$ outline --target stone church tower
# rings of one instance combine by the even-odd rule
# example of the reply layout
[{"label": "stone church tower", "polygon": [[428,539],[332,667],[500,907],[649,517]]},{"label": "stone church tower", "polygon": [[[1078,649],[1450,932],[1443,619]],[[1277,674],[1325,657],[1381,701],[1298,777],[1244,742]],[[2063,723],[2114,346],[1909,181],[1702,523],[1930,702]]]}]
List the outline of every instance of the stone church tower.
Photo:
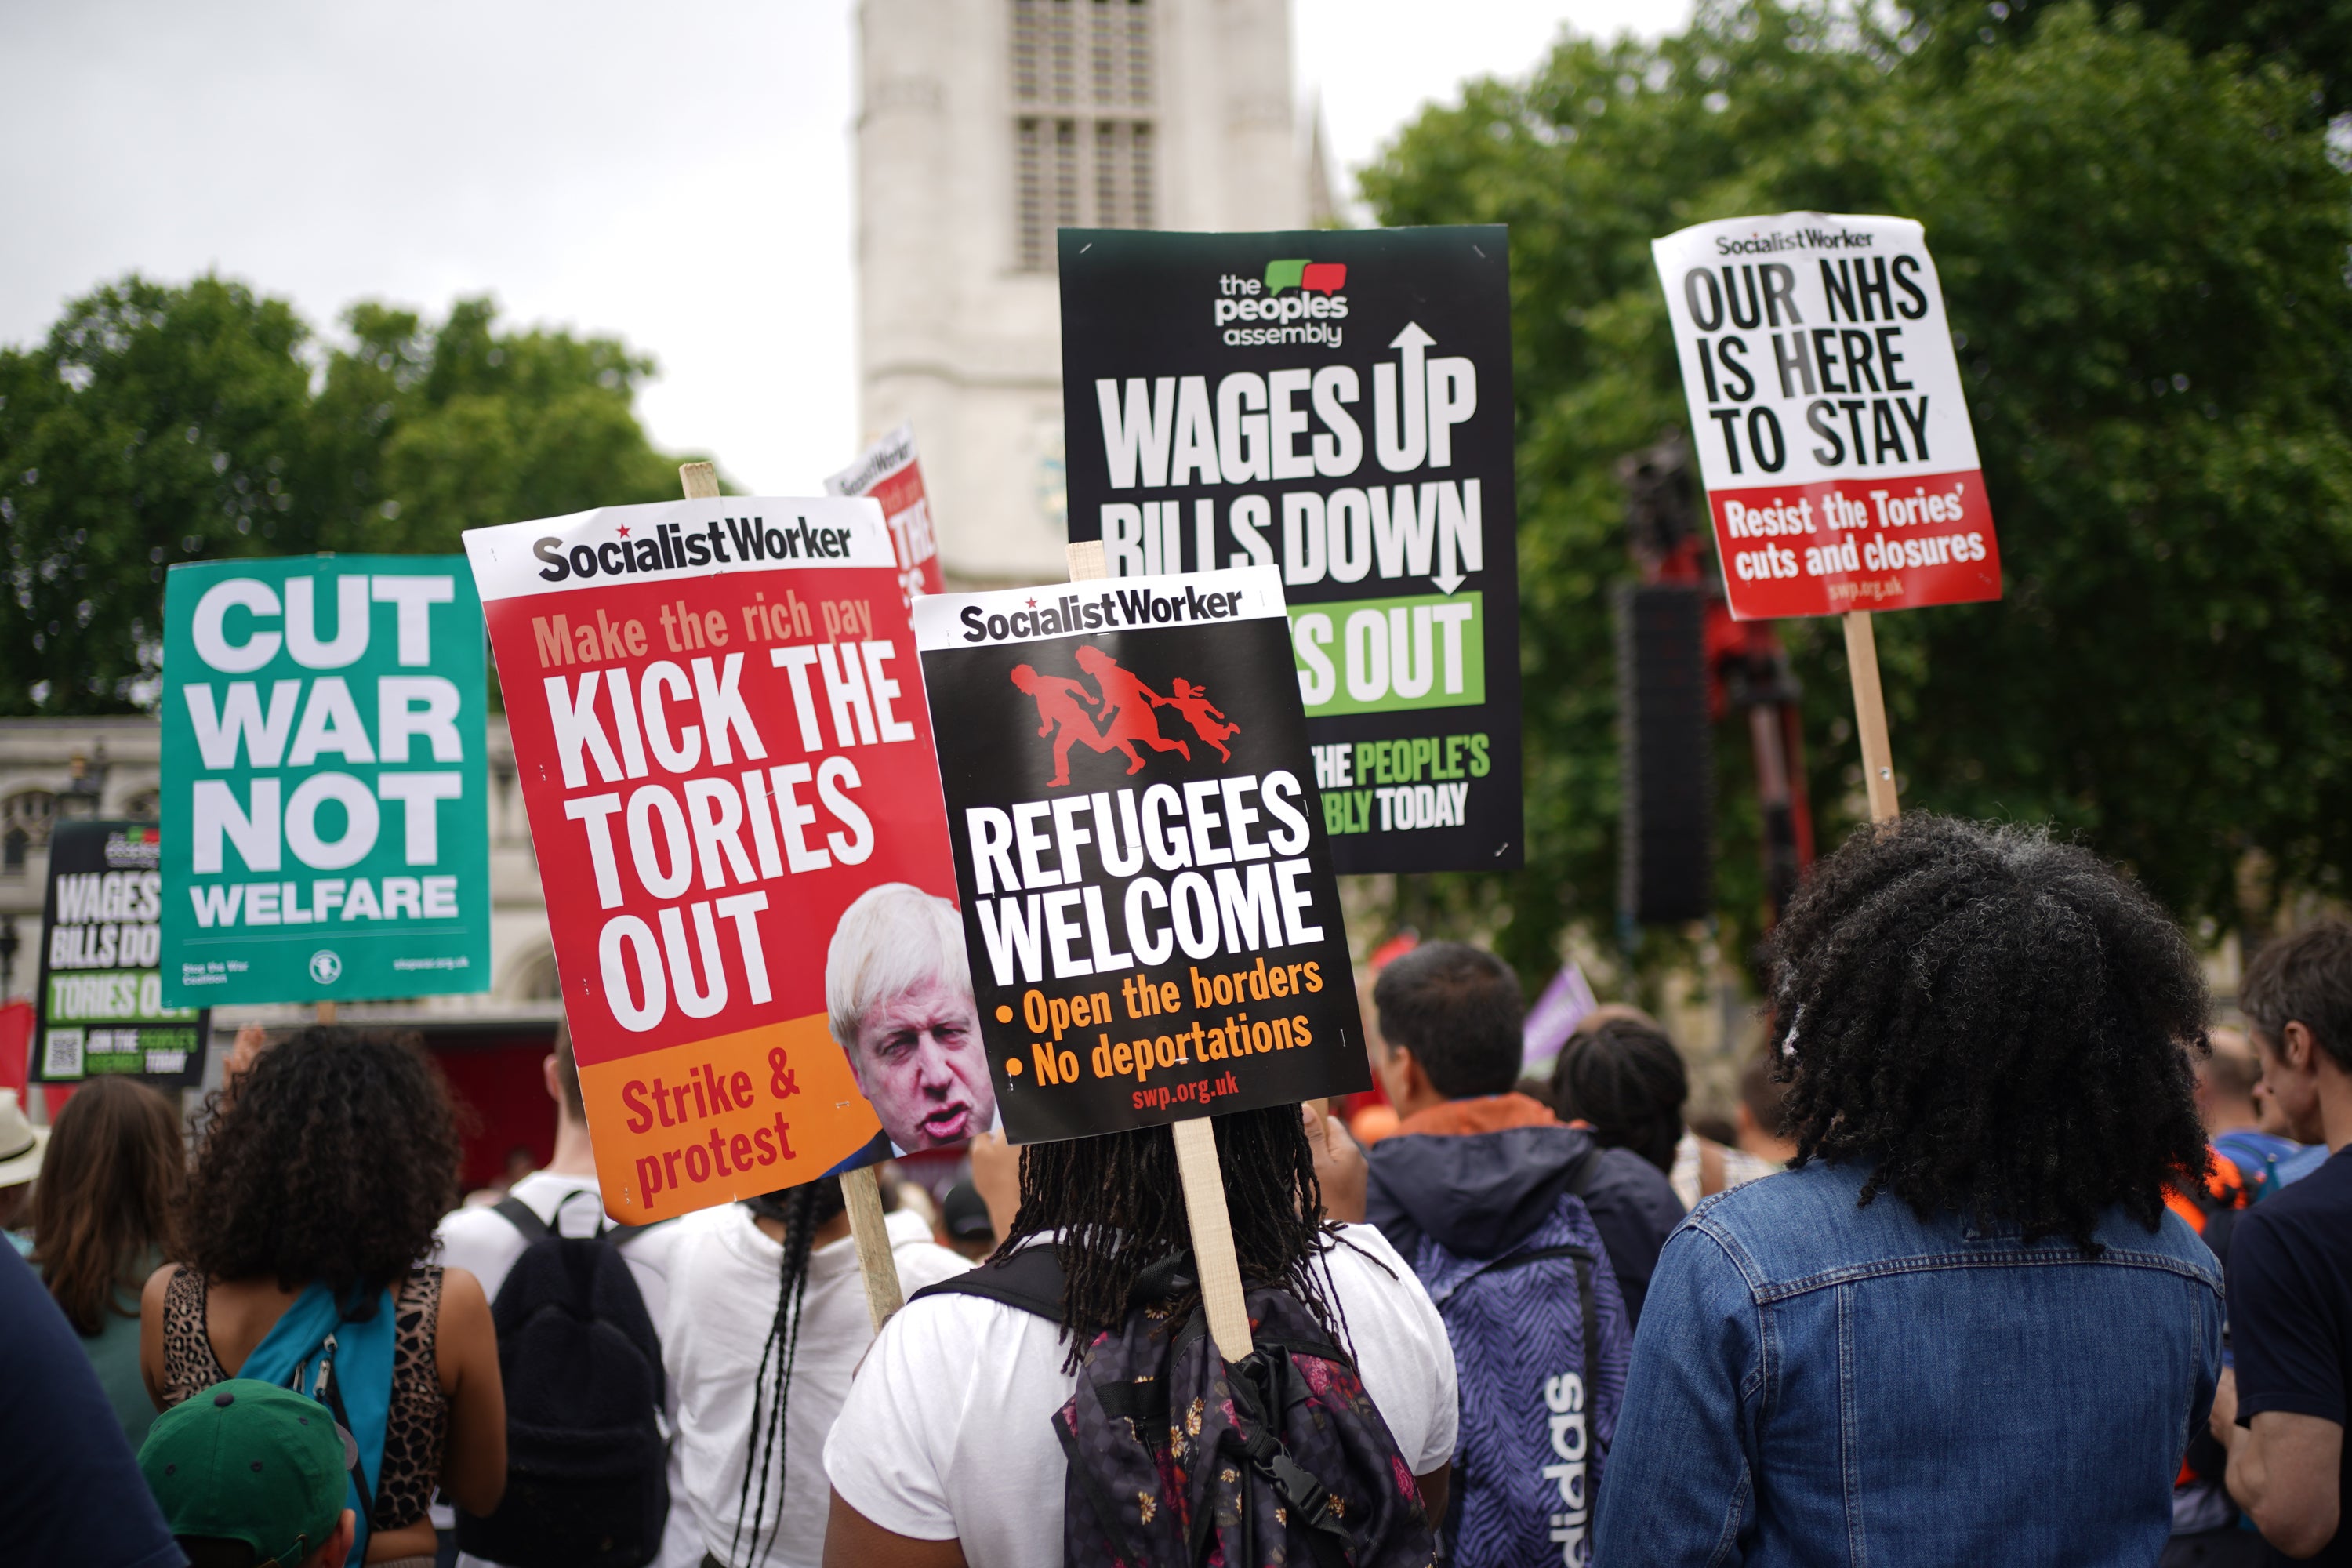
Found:
[{"label": "stone church tower", "polygon": [[856,124],[860,417],[867,437],[912,421],[950,582],[1045,581],[1065,575],[1059,333],[1054,231],[1060,226],[1252,230],[1305,227],[1331,216],[1318,146],[1295,110],[1288,0],[862,0],[859,9],[860,107]]}]

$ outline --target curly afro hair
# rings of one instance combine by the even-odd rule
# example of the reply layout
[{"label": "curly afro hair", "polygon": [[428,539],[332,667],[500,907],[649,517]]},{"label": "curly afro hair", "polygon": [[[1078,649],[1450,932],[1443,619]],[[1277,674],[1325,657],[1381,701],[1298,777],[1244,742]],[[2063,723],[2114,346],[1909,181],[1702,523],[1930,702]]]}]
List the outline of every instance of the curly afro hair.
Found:
[{"label": "curly afro hair", "polygon": [[1897,823],[1862,831],[1815,869],[1772,937],[1775,1076],[1788,1083],[1785,1131],[1800,1146],[1794,1163],[1874,1161],[1861,1203],[1891,1190],[1923,1215],[1955,1213],[2020,1226],[2028,1239],[2064,1235],[2089,1253],[2102,1212],[2116,1205],[2153,1232],[2162,1216],[2164,1188],[2203,1170],[2208,1152],[2192,1100],[2191,1053],[2204,1051],[2207,994],[2195,956],[2178,927],[2143,891],[2084,849],[2053,841],[2042,832],[1911,814]]},{"label": "curly afro hair", "polygon": [[186,1261],[215,1280],[271,1279],[289,1290],[324,1281],[340,1295],[376,1295],[429,1256],[439,1219],[455,1200],[460,1147],[448,1092],[436,1068],[409,1037],[339,1027],[313,1026],[268,1050],[227,1090],[216,1091],[207,1103],[207,1125],[183,1198],[180,1225]]}]

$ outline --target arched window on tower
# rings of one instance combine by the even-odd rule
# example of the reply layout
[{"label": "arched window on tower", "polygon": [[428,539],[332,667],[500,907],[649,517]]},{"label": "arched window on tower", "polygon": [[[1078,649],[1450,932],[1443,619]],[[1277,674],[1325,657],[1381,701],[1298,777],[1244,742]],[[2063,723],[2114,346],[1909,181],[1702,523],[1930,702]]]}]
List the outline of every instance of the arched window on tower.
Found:
[{"label": "arched window on tower", "polygon": [[1055,266],[1055,229],[1067,226],[1135,228],[1152,227],[1156,216],[1156,89],[1151,7],[1148,0],[1011,0],[1010,66],[1013,105],[1016,260],[1023,269],[1047,270]]}]

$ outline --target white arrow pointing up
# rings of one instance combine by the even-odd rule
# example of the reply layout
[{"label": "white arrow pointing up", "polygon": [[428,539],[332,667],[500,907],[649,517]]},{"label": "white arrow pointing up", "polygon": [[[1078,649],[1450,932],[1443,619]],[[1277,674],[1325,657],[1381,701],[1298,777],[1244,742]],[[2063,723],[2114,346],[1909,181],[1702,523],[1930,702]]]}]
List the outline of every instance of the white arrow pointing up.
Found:
[{"label": "white arrow pointing up", "polygon": [[1404,472],[1422,466],[1427,452],[1427,380],[1424,352],[1436,342],[1414,322],[1409,322],[1387,346],[1401,350],[1402,432],[1400,439],[1397,384],[1400,368],[1382,362],[1374,366],[1375,436],[1376,458],[1388,472]]}]

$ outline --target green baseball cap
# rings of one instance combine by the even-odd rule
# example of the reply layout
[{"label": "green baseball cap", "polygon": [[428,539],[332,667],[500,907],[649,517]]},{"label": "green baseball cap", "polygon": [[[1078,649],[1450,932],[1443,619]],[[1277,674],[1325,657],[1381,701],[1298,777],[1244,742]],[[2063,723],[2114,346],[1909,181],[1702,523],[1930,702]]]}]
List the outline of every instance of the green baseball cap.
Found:
[{"label": "green baseball cap", "polygon": [[257,1380],[235,1379],[204,1390],[155,1418],[138,1456],[142,1471],[174,1536],[243,1541],[254,1549],[257,1568],[292,1568],[326,1543],[340,1523],[356,1445],[322,1404],[286,1388]]}]

